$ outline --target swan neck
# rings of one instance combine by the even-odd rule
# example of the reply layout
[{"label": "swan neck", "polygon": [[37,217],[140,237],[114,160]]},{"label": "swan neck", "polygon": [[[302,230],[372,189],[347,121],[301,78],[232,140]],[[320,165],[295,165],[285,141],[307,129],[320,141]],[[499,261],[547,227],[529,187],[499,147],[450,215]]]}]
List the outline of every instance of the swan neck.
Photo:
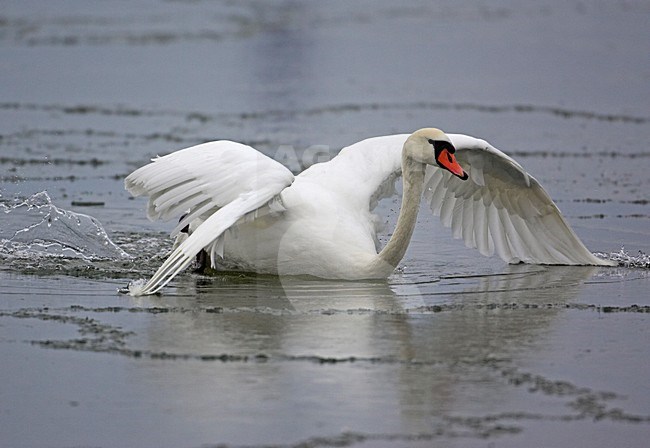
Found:
[{"label": "swan neck", "polygon": [[399,215],[397,223],[393,233],[386,245],[378,255],[379,259],[395,268],[403,258],[410,242],[416,223],[423,190],[424,177],[426,165],[403,155],[402,160],[402,168],[403,188],[402,201]]}]

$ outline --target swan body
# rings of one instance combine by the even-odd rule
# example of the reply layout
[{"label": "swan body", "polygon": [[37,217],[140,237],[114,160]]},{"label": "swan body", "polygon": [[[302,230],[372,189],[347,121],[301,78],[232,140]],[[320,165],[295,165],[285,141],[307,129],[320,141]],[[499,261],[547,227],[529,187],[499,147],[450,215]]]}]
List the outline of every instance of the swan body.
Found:
[{"label": "swan body", "polygon": [[[192,262],[194,256],[202,250],[209,252],[213,267],[279,275],[309,275],[323,278],[353,280],[388,277],[404,256],[413,232],[422,197],[456,238],[487,256],[497,253],[505,262],[516,263],[583,265],[612,265],[589,252],[563,218],[559,210],[539,183],[514,160],[483,140],[459,134],[446,134],[435,128],[426,128],[414,133],[371,138],[345,148],[330,161],[313,165],[296,176],[279,163],[248,146],[230,141],[209,142],[159,157],[126,177],[125,186],[134,196],[149,195],[148,214],[149,219],[171,219],[186,213],[172,233],[179,243],[153,277],[142,287],[133,291],[134,295],[155,293]],[[394,193],[394,181],[403,176],[402,204],[396,227],[388,243],[381,249],[377,240],[377,218],[372,212],[379,200]],[[189,236],[179,233],[187,225],[190,229]]]}]

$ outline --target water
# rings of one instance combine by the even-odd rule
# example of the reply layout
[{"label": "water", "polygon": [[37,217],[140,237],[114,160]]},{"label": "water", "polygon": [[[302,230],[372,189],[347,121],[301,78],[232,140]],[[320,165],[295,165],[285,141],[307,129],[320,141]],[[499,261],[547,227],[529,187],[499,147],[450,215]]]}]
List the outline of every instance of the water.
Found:
[{"label": "water", "polygon": [[[650,225],[650,124],[647,51],[649,10],[643,2],[515,2],[415,1],[399,7],[392,2],[101,2],[33,1],[5,2],[0,19],[0,290],[0,444],[14,447],[392,446],[645,446],[650,432],[650,397],[647,391]],[[296,171],[366,136],[407,132],[427,125],[482,137],[513,156],[545,186],[587,247],[621,262],[617,268],[509,266],[464,248],[423,209],[404,264],[387,282],[332,282],[245,275],[203,276],[189,272],[178,277],[158,296],[135,298],[119,293],[130,281],[151,276],[169,253],[171,223],[150,223],[145,216],[145,200],[131,200],[123,189],[123,178],[152,157],[207,140],[226,138],[251,144]],[[399,202],[383,203],[389,232]]]}]

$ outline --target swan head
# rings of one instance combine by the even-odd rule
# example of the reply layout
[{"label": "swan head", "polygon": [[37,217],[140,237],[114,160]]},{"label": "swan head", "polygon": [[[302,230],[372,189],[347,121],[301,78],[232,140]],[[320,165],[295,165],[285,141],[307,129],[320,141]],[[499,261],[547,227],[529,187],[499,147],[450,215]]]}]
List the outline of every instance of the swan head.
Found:
[{"label": "swan head", "polygon": [[420,163],[437,166],[448,171],[462,180],[466,180],[468,176],[456,159],[455,155],[456,149],[447,135],[441,130],[434,128],[424,128],[413,133],[407,140],[404,145],[405,154],[410,158]]}]

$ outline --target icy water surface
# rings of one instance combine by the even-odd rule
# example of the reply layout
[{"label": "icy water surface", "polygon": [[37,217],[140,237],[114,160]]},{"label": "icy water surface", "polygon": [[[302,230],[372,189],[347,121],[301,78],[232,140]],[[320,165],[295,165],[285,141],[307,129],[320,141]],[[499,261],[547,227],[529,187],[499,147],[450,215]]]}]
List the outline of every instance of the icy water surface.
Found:
[{"label": "icy water surface", "polygon": [[[496,447],[645,447],[650,433],[650,319],[648,256],[650,252],[650,61],[647,57],[650,10],[645,1],[498,1],[487,4],[465,1],[360,2],[226,1],[24,1],[4,1],[0,21],[0,445],[11,447],[256,447],[401,446]],[[336,154],[341,147],[370,136],[407,132],[429,125],[484,138],[516,159],[545,186],[589,249],[622,261],[617,268],[511,266],[466,249],[423,208],[413,241],[401,268],[386,282],[333,282],[231,274],[217,276],[179,275],[159,296],[136,298],[117,293],[131,281],[152,275],[172,246],[166,234],[174,225],[146,221],[144,200],[131,200],[123,189],[123,177],[155,156],[208,140],[226,138],[251,144],[295,171]],[[397,200],[382,204],[389,233],[400,204]]]}]

